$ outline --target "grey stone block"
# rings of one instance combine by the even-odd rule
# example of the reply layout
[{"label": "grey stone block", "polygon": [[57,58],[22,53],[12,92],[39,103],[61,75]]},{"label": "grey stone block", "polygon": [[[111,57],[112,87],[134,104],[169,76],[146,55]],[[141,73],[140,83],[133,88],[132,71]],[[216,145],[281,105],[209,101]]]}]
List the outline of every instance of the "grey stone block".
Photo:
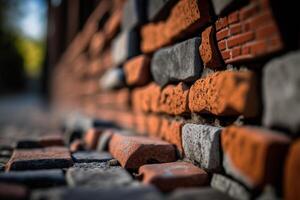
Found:
[{"label": "grey stone block", "polygon": [[117,88],[120,88],[124,86],[125,85],[125,81],[123,69],[119,68],[112,68],[104,73],[101,77],[99,81],[99,85],[101,89],[105,90],[109,90]]},{"label": "grey stone block", "polygon": [[233,180],[227,177],[220,174],[213,174],[213,176],[211,182],[211,187],[212,187],[218,190],[227,194],[234,199],[245,200],[251,199],[251,195],[250,194],[245,187],[241,185]]},{"label": "grey stone block", "polygon": [[300,51],[296,51],[298,52],[293,52],[278,58],[276,58],[267,63],[264,69],[263,78],[263,97],[265,109],[263,115],[263,122],[265,126],[272,127],[288,129],[293,133],[299,135],[300,131],[300,66]]},{"label": "grey stone block", "polygon": [[182,143],[186,158],[187,158],[197,164],[202,168],[207,171],[212,172],[218,171],[222,168],[221,155],[220,138],[221,130],[220,128],[207,125],[189,124],[185,124],[182,129]]},{"label": "grey stone block", "polygon": [[122,187],[114,188],[115,187],[109,188],[85,188],[81,187],[69,188],[60,188],[44,190],[38,190],[34,191],[31,195],[31,200],[43,200],[47,199],[64,200],[85,200],[83,199],[96,200],[102,199],[109,200],[120,200],[118,199],[127,200],[133,200],[137,199],[144,200],[158,200],[163,199],[162,195],[153,187],[149,186],[139,186],[141,187],[121,188]]},{"label": "grey stone block", "polygon": [[65,180],[64,175],[62,170],[57,169],[54,169],[50,170],[39,170],[19,171],[15,171],[3,173],[0,173],[0,182],[23,184],[29,187],[36,188],[46,187],[53,186],[63,185],[66,183]]},{"label": "grey stone block", "polygon": [[158,16],[164,13],[168,13],[166,12],[162,12],[175,2],[177,1],[175,0],[148,0],[147,3],[148,3],[147,8],[147,17],[148,21],[152,21],[158,18]]},{"label": "grey stone block", "polygon": [[74,162],[80,162],[78,163],[86,162],[84,163],[95,162],[105,162],[112,159],[112,157],[110,153],[106,152],[88,151],[80,151],[78,152],[72,154],[72,155]]},{"label": "grey stone block", "polygon": [[216,15],[218,15],[222,14],[223,11],[232,4],[235,0],[212,0],[212,2]]},{"label": "grey stone block", "polygon": [[146,5],[145,0],[129,0],[124,4],[123,11],[122,21],[121,24],[122,30],[129,30],[138,26],[142,24],[146,21]]},{"label": "grey stone block", "polygon": [[171,193],[167,200],[187,200],[185,199],[194,200],[233,200],[229,196],[212,188],[208,187],[204,188],[200,188],[186,189],[181,189],[174,191],[176,192]]},{"label": "grey stone block", "polygon": [[137,55],[140,53],[139,35],[137,31],[135,30],[127,30],[122,32],[112,41],[112,55],[113,63],[116,67],[117,66],[121,64],[128,59]]},{"label": "grey stone block", "polygon": [[169,83],[182,81],[187,82],[191,82],[195,80],[200,77],[203,67],[200,57],[199,52],[199,48],[201,40],[198,36],[194,38],[190,39],[170,47],[163,48],[155,53],[151,63],[151,72],[155,81],[160,85],[164,86]]},{"label": "grey stone block", "polygon": [[80,186],[96,188],[105,188],[120,187],[131,186],[137,183],[133,181],[133,180],[129,173],[127,171],[120,167],[114,167],[108,166],[106,162],[105,164],[102,165],[98,165],[98,167],[95,167],[89,168],[85,166],[83,167],[78,167],[78,166],[70,168],[67,171],[66,178],[69,185],[74,187],[75,186]]}]

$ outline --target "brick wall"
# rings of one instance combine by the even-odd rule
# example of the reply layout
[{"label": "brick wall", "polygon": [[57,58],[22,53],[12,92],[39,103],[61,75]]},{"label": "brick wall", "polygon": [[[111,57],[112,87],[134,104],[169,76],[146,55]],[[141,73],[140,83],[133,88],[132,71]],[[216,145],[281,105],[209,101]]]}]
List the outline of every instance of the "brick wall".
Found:
[{"label": "brick wall", "polygon": [[[227,1],[212,0],[148,1],[142,4],[140,0],[114,1],[103,1],[99,3],[86,23],[82,31],[77,35],[61,58],[55,69],[52,88],[53,104],[60,109],[76,110],[94,118],[110,121],[137,134],[160,138],[174,145],[178,152],[178,158],[187,160],[212,175],[210,181],[211,187],[227,193],[234,198],[248,197],[253,198],[269,194],[268,187],[272,187],[273,195],[290,199],[300,198],[300,192],[294,188],[299,185],[298,173],[295,166],[299,166],[299,158],[295,156],[299,149],[300,113],[299,89],[300,74],[299,70],[300,60],[300,50],[291,52],[291,48],[282,37],[290,32],[280,29],[282,21],[278,21],[274,10],[278,10],[278,3],[273,5],[271,0]],[[99,28],[99,21],[103,19],[106,12],[108,17]],[[224,185],[222,181],[228,182],[228,188]]]}]

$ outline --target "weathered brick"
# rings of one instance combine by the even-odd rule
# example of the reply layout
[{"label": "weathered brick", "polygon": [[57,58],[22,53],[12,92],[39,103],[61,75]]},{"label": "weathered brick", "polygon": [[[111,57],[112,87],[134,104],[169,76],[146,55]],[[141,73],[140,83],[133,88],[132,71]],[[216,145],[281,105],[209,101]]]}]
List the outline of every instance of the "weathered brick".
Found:
[{"label": "weathered brick", "polygon": [[203,169],[210,172],[220,171],[222,169],[221,156],[221,152],[220,137],[221,129],[216,127],[205,125],[189,124],[185,124],[182,129],[182,140],[185,157],[197,164]]},{"label": "weathered brick", "polygon": [[72,167],[67,170],[66,177],[68,184],[69,185],[73,187],[80,186],[96,188],[107,188],[126,187],[130,186],[133,182],[133,180],[129,173],[125,170],[120,167],[111,167],[109,166],[105,163],[102,164],[94,167],[83,167],[79,166],[75,167]]},{"label": "weathered brick", "polygon": [[226,71],[224,72],[218,72],[201,79],[195,82],[190,89],[189,96],[189,107],[192,112],[209,113],[222,116],[235,115],[243,115],[246,117],[254,117],[258,115],[258,109],[259,109],[256,86],[256,80],[255,76],[252,72],[248,71],[242,71],[238,72],[232,71]]},{"label": "weathered brick", "polygon": [[92,150],[96,149],[97,145],[98,139],[102,133],[103,132],[102,129],[94,128],[89,129],[85,134],[84,137],[84,143],[87,149]]},{"label": "weathered brick", "polygon": [[73,162],[71,158],[71,156],[67,148],[61,147],[50,147],[41,149],[21,150],[14,150],[13,154],[6,166],[6,171],[13,170],[19,170],[40,169],[63,168],[72,166]]},{"label": "weathered brick", "polygon": [[153,139],[145,137],[140,136],[125,136],[114,134],[109,144],[109,150],[113,157],[117,158],[123,168],[130,169],[137,169],[141,166],[148,163],[152,163],[171,162],[176,160],[175,149],[172,145],[166,142],[161,141],[157,139]]},{"label": "weathered brick", "polygon": [[160,85],[163,86],[171,82],[180,82],[178,81],[190,82],[195,80],[199,77],[203,67],[201,62],[198,47],[199,49],[200,43],[200,38],[196,37],[191,39],[190,39],[175,45],[174,46],[161,49],[154,54],[151,64],[151,72],[155,81]]},{"label": "weathered brick", "polygon": [[246,188],[237,182],[223,175],[219,174],[213,174],[211,182],[211,187],[220,191],[235,199],[244,200],[249,200],[251,199],[251,195]]},{"label": "weathered brick", "polygon": [[299,60],[300,54],[298,50],[297,52],[293,52],[272,60],[267,63],[264,69],[263,82],[263,97],[265,106],[263,116],[263,122],[266,126],[271,127],[277,127],[284,128],[289,130],[296,135],[299,135],[300,125],[300,102],[296,99],[299,99],[300,95],[300,87],[299,83],[300,79],[300,71],[299,67],[300,58]]},{"label": "weathered brick", "polygon": [[296,140],[291,146],[288,153],[285,166],[284,173],[284,180],[283,184],[284,188],[284,199],[289,200],[299,199],[300,197],[300,193],[299,189],[300,185],[299,179],[300,181],[299,171],[300,161],[299,157],[300,149],[300,140]]},{"label": "weathered brick", "polygon": [[170,41],[183,37],[189,34],[208,23],[210,19],[209,12],[209,4],[207,0],[202,0],[198,1],[194,0],[183,0],[177,2],[173,7],[166,21],[161,21],[157,23],[150,23],[146,25],[142,28],[141,35],[142,41],[141,48],[144,53],[149,53],[170,43]]},{"label": "weathered brick", "polygon": [[176,115],[178,115],[189,112],[188,105],[188,94],[189,90],[188,86],[181,82],[177,85],[176,86],[172,85],[169,85],[164,88],[161,93],[160,98],[160,111],[166,113]]},{"label": "weathered brick", "polygon": [[218,31],[228,26],[228,21],[227,17],[221,17],[223,18],[219,18],[216,22],[216,30]]},{"label": "weathered brick", "polygon": [[222,67],[222,61],[220,58],[220,53],[217,46],[216,42],[215,34],[215,30],[213,26],[211,26],[207,28],[202,32],[201,39],[202,39],[200,47],[199,46],[200,55],[204,65],[204,67],[211,68],[213,69]]},{"label": "weathered brick", "polygon": [[221,40],[228,37],[229,35],[229,29],[227,28],[225,28],[221,30],[216,33],[216,37],[219,42]]},{"label": "weathered brick", "polygon": [[153,184],[162,191],[166,192],[171,191],[177,188],[182,187],[190,187],[203,186],[208,184],[209,178],[207,173],[203,170],[197,167],[190,163],[186,162],[170,162],[172,163],[152,164],[144,165],[139,168],[139,173],[143,178],[143,183],[148,184]]},{"label": "weathered brick", "polygon": [[126,82],[128,85],[133,86],[131,85],[140,86],[145,85],[150,79],[150,59],[148,56],[144,55],[140,55],[131,59],[124,64],[124,70]]},{"label": "weathered brick", "polygon": [[224,152],[223,165],[226,172],[244,183],[250,188],[261,188],[267,184],[275,185],[280,183],[282,172],[284,159],[288,149],[290,140],[286,136],[266,130],[253,127],[243,127],[231,126],[222,130],[221,138],[222,148]]},{"label": "weathered brick", "polygon": [[160,131],[159,136],[166,141],[172,144],[174,144],[179,152],[181,158],[183,156],[182,137],[182,128],[184,124],[184,122],[179,120],[170,120],[166,118],[163,118],[161,123],[161,127]]}]

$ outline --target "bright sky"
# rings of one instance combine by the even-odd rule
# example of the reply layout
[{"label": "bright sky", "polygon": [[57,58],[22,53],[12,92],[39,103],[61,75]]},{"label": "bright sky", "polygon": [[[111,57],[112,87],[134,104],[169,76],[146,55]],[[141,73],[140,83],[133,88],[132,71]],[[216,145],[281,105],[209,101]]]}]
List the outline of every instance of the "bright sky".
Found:
[{"label": "bright sky", "polygon": [[46,4],[44,0],[23,0],[22,5],[21,3],[20,8],[21,10],[24,14],[18,23],[18,25],[21,29],[24,34],[35,39],[40,39],[44,37],[46,32]]}]

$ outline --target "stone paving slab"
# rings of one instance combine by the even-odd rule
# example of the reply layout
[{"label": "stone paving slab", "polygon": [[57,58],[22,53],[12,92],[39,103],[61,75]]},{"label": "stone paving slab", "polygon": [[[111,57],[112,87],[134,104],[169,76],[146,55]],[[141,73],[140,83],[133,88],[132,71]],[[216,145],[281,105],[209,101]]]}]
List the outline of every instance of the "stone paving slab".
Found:
[{"label": "stone paving slab", "polygon": [[63,171],[59,169],[52,169],[48,170],[38,170],[18,171],[4,172],[0,173],[0,182],[9,183],[19,184],[23,184],[29,187],[35,188],[54,186],[63,185],[66,183]]},{"label": "stone paving slab", "polygon": [[104,162],[112,159],[112,157],[110,153],[108,152],[89,151],[79,151],[77,152],[72,154],[72,159],[73,157],[74,162],[81,163],[98,162]]}]

